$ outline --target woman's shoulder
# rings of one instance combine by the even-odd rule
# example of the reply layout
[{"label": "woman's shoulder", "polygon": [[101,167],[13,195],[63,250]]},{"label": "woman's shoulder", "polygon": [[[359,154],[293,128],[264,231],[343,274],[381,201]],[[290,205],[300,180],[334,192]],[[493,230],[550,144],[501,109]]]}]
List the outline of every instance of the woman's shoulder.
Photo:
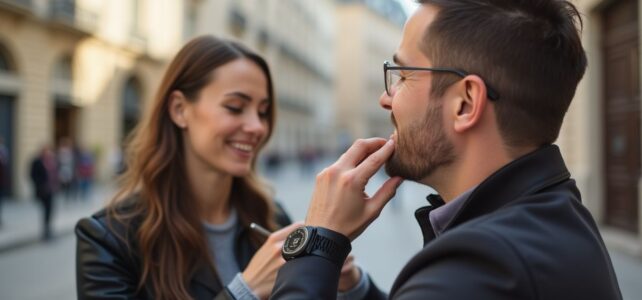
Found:
[{"label": "woman's shoulder", "polygon": [[88,217],[81,219],[77,224],[75,229],[76,239],[76,263],[78,292],[82,299],[89,297],[88,295],[97,295],[118,294],[132,298],[139,294],[136,288],[136,284],[140,275],[141,262],[138,250],[132,228],[126,223],[120,222],[112,216],[113,208],[120,210],[126,210],[131,209],[124,203],[115,207],[109,207],[101,210]]},{"label": "woman's shoulder", "polygon": [[[136,233],[136,228],[139,223],[140,217],[136,215],[136,211],[138,200],[138,196],[131,196],[117,203],[111,204],[88,217],[83,218],[79,220],[76,226],[76,234],[79,238],[82,235],[98,240],[104,240],[116,245],[121,243],[117,239],[123,239]],[[116,215],[121,216],[123,217],[116,217]]]}]

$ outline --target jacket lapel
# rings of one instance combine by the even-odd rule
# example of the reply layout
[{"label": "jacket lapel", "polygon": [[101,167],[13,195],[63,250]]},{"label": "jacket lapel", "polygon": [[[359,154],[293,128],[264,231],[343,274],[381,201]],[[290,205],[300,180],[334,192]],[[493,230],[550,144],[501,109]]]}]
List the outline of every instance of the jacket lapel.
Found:
[{"label": "jacket lapel", "polygon": [[[214,272],[215,272],[212,268],[208,267],[209,263],[203,262],[199,264],[199,265],[196,271],[192,277],[192,282],[197,286],[201,286],[203,287],[212,293],[213,297],[220,292],[223,288],[218,277]],[[194,296],[197,294],[201,294],[201,291],[197,290],[193,290],[191,291]]]}]

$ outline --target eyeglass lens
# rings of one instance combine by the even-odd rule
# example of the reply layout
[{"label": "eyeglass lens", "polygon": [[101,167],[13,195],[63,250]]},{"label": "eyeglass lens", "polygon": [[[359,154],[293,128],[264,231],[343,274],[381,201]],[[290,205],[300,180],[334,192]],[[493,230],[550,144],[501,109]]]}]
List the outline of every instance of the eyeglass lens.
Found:
[{"label": "eyeglass lens", "polygon": [[387,69],[386,72],[385,76],[386,82],[386,91],[389,96],[393,95],[395,91],[401,77],[398,70],[393,70]]}]

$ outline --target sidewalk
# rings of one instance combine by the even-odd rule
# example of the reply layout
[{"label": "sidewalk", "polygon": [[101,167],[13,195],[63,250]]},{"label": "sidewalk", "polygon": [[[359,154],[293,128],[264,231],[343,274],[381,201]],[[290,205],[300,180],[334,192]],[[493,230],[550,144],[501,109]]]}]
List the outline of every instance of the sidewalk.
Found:
[{"label": "sidewalk", "polygon": [[[18,248],[40,242],[42,234],[42,208],[36,199],[29,199],[25,201],[15,201],[11,199],[4,199],[1,211],[2,215],[2,225],[0,228],[0,253],[13,250]],[[52,230],[54,238],[64,235],[72,233],[76,223],[80,218],[88,216],[102,207],[110,198],[113,192],[113,187],[110,185],[96,185],[93,190],[88,199],[78,199],[74,201],[65,201],[64,197],[58,196],[54,201],[54,206],[52,216]]]}]

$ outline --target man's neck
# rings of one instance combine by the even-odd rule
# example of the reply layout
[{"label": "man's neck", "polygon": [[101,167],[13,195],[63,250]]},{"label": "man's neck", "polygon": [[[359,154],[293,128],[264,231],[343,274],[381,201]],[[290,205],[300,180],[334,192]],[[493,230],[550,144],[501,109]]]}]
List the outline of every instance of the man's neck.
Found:
[{"label": "man's neck", "polygon": [[471,188],[480,184],[490,176],[504,166],[516,159],[536,149],[536,147],[522,147],[524,148],[498,149],[495,151],[469,151],[465,152],[452,164],[437,172],[428,180],[428,184],[438,191],[443,200],[447,203]]}]

